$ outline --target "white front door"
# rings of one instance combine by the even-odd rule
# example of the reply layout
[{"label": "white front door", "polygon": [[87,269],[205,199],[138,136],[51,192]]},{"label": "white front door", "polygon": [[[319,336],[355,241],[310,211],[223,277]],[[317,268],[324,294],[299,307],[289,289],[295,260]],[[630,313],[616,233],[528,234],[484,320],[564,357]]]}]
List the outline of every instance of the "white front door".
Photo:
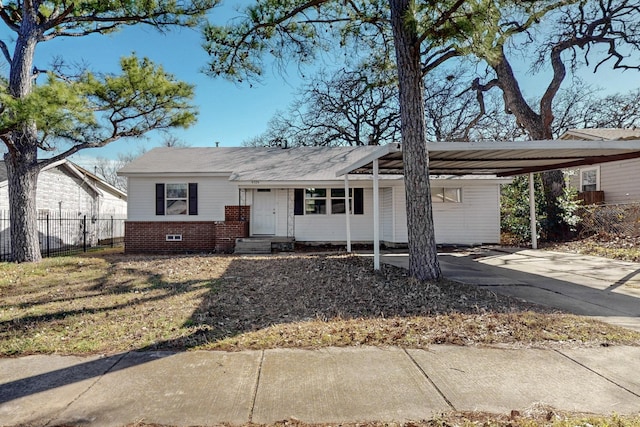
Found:
[{"label": "white front door", "polygon": [[253,197],[253,208],[251,214],[253,227],[252,232],[253,235],[275,235],[276,215],[275,192],[270,189],[255,189]]}]

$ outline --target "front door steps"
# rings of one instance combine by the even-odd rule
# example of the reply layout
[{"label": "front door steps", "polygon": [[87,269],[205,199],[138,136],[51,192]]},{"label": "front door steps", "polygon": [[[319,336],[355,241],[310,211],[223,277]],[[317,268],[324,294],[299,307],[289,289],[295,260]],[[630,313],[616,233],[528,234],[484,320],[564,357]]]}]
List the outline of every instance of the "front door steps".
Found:
[{"label": "front door steps", "polygon": [[270,254],[273,250],[280,251],[294,251],[294,238],[290,237],[266,236],[255,237],[237,238],[236,240],[234,254]]}]

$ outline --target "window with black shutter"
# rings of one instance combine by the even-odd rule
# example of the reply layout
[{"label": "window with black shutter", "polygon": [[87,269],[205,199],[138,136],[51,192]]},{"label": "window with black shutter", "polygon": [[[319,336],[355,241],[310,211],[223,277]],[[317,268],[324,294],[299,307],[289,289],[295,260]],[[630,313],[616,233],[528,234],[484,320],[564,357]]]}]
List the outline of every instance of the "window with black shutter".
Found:
[{"label": "window with black shutter", "polygon": [[170,183],[166,184],[162,183],[156,183],[156,215],[198,215],[198,183]]},{"label": "window with black shutter", "polygon": [[188,207],[188,211],[189,215],[198,215],[198,183],[189,183],[188,188],[188,196],[189,200]]},{"label": "window with black shutter", "polygon": [[305,195],[304,193],[305,189],[295,189],[294,192],[294,215],[304,215],[304,199]]},{"label": "window with black shutter", "polygon": [[364,201],[363,188],[354,188],[353,196],[354,200],[354,209],[353,213],[356,215],[363,215],[364,213]]},{"label": "window with black shutter", "polygon": [[164,184],[160,183],[159,183],[157,184],[156,185],[156,215],[165,215],[165,188]]}]

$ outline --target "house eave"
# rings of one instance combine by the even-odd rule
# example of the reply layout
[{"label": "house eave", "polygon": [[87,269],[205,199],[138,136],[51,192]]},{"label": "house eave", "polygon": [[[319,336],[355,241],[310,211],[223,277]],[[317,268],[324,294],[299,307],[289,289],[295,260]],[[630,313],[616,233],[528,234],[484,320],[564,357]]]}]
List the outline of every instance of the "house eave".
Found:
[{"label": "house eave", "polygon": [[130,177],[147,177],[154,178],[159,177],[163,178],[170,177],[191,177],[195,176],[200,177],[229,177],[234,172],[190,172],[186,171],[176,172],[170,172],[155,171],[151,172],[128,172],[124,173],[118,172],[116,175],[129,178]]}]

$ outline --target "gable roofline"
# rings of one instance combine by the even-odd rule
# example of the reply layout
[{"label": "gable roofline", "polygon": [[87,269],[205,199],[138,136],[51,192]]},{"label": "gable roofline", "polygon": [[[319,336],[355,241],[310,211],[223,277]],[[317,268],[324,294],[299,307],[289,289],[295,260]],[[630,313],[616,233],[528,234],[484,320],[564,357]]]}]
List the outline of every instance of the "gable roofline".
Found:
[{"label": "gable roofline", "polygon": [[[127,200],[127,194],[108,183],[103,179],[67,159],[62,159],[45,166],[41,169],[41,172],[53,169],[60,166],[64,168],[77,178],[87,185],[90,189],[98,195],[102,196],[103,192],[97,185],[104,187],[106,191],[108,191],[122,199]],[[6,175],[6,166],[4,165],[4,161],[0,161],[1,167],[4,173],[0,175],[0,188],[8,186],[8,178]]]},{"label": "gable roofline", "polygon": [[108,191],[121,198],[127,200],[127,193],[117,188],[106,181],[102,178],[97,175],[90,172],[84,168],[73,162],[67,160],[68,164],[74,168],[77,172],[88,177],[99,185],[103,187]]},{"label": "gable roofline", "polygon": [[636,140],[640,139],[640,128],[632,127],[634,128],[595,128],[573,129],[569,129],[558,138],[561,140],[583,140],[594,141],[605,140],[609,141],[618,140]]}]

